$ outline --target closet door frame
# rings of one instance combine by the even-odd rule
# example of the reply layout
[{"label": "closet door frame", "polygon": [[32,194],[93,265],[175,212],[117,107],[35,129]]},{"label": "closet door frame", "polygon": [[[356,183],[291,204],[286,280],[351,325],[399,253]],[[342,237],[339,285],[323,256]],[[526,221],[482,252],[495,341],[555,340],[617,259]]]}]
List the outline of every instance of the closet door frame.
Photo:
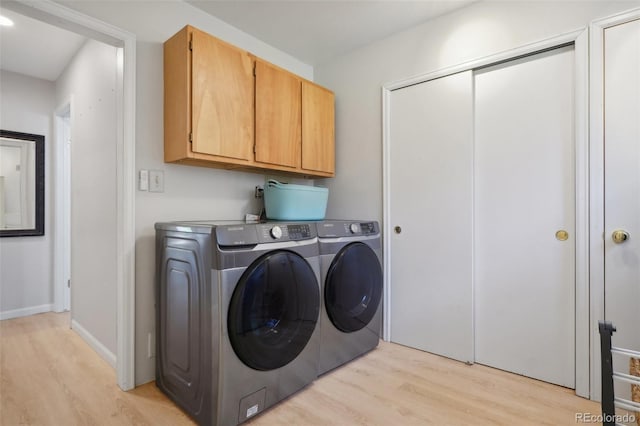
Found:
[{"label": "closet door frame", "polygon": [[589,92],[591,100],[589,139],[590,137],[590,233],[591,237],[590,246],[590,262],[591,284],[590,291],[592,320],[590,325],[591,349],[591,399],[601,400],[601,370],[600,339],[597,320],[605,318],[605,261],[604,240],[605,236],[604,199],[604,50],[604,35],[607,28],[623,24],[640,18],[640,9],[633,9],[613,16],[593,21],[590,25],[590,81]]},{"label": "closet door frame", "polygon": [[[594,359],[589,350],[600,341],[593,343],[594,336],[590,333],[590,292],[589,233],[590,229],[589,218],[590,209],[589,192],[589,61],[589,42],[588,29],[585,28],[475,60],[405,79],[386,83],[382,88],[383,128],[383,218],[384,280],[384,312],[383,337],[386,342],[391,340],[391,258],[393,254],[390,249],[394,222],[391,213],[390,199],[391,175],[391,91],[457,73],[504,62],[563,46],[574,45],[575,57],[575,133],[576,231],[575,239],[576,269],[576,316],[575,391],[577,395],[588,398],[592,396],[593,384],[591,378],[594,368],[590,363]],[[468,213],[473,216],[473,210]]]}]

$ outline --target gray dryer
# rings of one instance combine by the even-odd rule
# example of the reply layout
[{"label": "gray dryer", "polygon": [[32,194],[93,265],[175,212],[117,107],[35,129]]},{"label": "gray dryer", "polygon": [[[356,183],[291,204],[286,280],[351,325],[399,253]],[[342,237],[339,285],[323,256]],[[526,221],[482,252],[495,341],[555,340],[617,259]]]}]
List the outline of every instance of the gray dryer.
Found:
[{"label": "gray dryer", "polygon": [[383,290],[382,260],[380,230],[377,221],[346,221],[328,220],[317,223],[320,254],[323,308],[321,312],[321,344],[319,366],[319,375],[329,371],[375,348],[379,343],[382,320],[381,302]]}]

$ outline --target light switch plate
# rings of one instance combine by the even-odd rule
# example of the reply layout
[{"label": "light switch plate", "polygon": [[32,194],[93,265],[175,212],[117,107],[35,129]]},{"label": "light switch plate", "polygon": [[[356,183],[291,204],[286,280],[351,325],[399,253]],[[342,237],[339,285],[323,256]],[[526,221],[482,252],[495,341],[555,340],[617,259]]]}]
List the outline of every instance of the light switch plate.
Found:
[{"label": "light switch plate", "polygon": [[149,175],[148,170],[140,170],[139,173],[139,190],[142,191],[148,191],[149,189]]},{"label": "light switch plate", "polygon": [[157,170],[150,170],[149,173],[149,192],[164,192],[164,172]]}]

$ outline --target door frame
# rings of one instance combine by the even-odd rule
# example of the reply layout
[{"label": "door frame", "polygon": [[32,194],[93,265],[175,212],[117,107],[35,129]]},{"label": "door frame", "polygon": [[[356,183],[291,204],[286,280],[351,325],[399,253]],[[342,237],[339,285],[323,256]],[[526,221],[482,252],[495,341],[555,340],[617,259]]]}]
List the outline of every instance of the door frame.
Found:
[{"label": "door frame", "polygon": [[384,84],[382,88],[383,128],[383,232],[384,266],[384,312],[383,337],[386,342],[390,340],[391,302],[391,239],[393,224],[390,201],[391,173],[391,91],[457,73],[497,64],[547,50],[573,44],[575,55],[575,111],[574,134],[575,138],[576,226],[576,268],[575,279],[576,311],[575,391],[577,395],[590,398],[590,374],[591,370],[590,349],[589,262],[589,92],[589,68],[588,27],[574,31],[485,57],[420,75]]},{"label": "door frame", "polygon": [[590,205],[590,232],[591,238],[590,242],[591,302],[591,316],[592,320],[590,325],[591,343],[591,397],[595,400],[601,400],[601,368],[600,339],[597,321],[605,318],[605,260],[604,241],[605,237],[604,172],[604,32],[608,28],[635,20],[640,19],[640,7],[605,18],[592,21],[590,25],[590,82],[589,91],[591,99],[590,120],[590,191],[591,200]]},{"label": "door frame", "polygon": [[[66,265],[70,264],[70,243],[69,239],[70,229],[69,219],[70,215],[70,186],[66,177],[69,176],[71,166],[65,139],[65,126],[70,130],[73,124],[72,116],[73,104],[73,95],[72,95],[57,107],[54,113],[54,192],[53,203],[54,207],[53,270],[54,303],[53,308],[55,312],[64,312],[67,307],[67,291],[68,287],[66,281],[69,278],[66,273]],[[69,125],[64,124],[65,117],[68,117]]]},{"label": "door frame", "polygon": [[[117,58],[117,80],[116,101],[117,107],[116,176],[116,209],[117,213],[116,228],[117,253],[116,290],[117,294],[116,305],[116,365],[117,383],[122,390],[129,390],[135,388],[135,201],[135,130],[136,38],[134,34],[49,0],[3,0],[3,7],[116,47],[118,51]],[[55,236],[59,228],[57,223]],[[59,244],[55,241],[54,248]]]}]

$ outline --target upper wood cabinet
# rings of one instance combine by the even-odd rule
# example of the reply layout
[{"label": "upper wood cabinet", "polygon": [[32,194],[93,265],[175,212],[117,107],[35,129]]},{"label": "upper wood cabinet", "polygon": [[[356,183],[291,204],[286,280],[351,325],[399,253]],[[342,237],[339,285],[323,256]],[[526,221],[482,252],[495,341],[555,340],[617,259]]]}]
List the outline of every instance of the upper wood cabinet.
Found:
[{"label": "upper wood cabinet", "polygon": [[194,28],[187,27],[164,44],[164,106],[165,162],[190,161],[216,161],[246,164],[252,162],[254,138],[253,115],[254,94],[253,59],[248,53],[212,37]]},{"label": "upper wood cabinet", "polygon": [[255,75],[256,79],[255,88],[256,99],[255,104],[255,120],[256,126],[255,149],[255,158],[257,162],[279,165],[294,168],[300,168],[301,136],[301,80],[294,75],[258,59],[255,68]]},{"label": "upper wood cabinet", "polygon": [[311,82],[302,81],[302,152],[301,165],[302,169],[334,174],[335,170],[335,107],[334,94],[330,91]]},{"label": "upper wood cabinet", "polygon": [[194,152],[246,160],[251,160],[254,135],[253,122],[254,89],[253,74],[253,58],[245,52],[194,29],[192,36],[192,148]]},{"label": "upper wood cabinet", "polygon": [[190,26],[186,26],[164,44],[164,99],[165,161],[202,166],[242,169],[252,171],[278,171],[313,177],[331,177],[335,175],[334,96],[330,91],[254,56],[249,53]]}]

